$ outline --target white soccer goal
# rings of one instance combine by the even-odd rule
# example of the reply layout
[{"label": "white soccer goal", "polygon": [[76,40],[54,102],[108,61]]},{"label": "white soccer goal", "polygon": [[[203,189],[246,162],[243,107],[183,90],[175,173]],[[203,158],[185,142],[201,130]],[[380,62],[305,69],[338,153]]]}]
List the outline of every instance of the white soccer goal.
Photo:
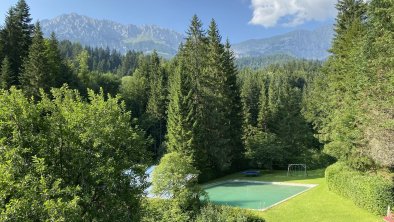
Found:
[{"label": "white soccer goal", "polygon": [[307,165],[305,164],[288,164],[288,167],[287,176],[296,175],[301,175],[308,176],[307,169]]}]

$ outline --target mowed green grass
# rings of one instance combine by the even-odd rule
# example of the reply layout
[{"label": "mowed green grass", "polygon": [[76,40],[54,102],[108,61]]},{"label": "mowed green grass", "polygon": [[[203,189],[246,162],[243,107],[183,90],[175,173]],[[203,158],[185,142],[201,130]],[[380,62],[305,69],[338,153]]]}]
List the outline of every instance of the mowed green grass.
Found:
[{"label": "mowed green grass", "polygon": [[372,214],[354,205],[353,202],[329,191],[324,177],[324,170],[308,171],[308,176],[287,176],[285,171],[263,172],[261,176],[255,177],[246,177],[239,173],[230,175],[211,182],[217,182],[230,179],[232,179],[266,181],[285,182],[312,184],[318,184],[318,186],[289,200],[263,212],[257,211],[254,211],[268,222],[282,222],[286,221],[297,222],[367,222],[381,222],[383,217]]}]

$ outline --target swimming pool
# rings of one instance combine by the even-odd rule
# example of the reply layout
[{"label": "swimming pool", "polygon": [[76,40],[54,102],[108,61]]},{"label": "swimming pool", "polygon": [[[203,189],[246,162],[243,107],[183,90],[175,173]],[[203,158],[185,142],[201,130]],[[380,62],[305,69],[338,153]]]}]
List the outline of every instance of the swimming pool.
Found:
[{"label": "swimming pool", "polygon": [[204,190],[208,193],[209,201],[215,204],[234,206],[242,208],[261,210],[265,210],[285,201],[312,188],[317,185],[311,184],[299,184],[275,182],[243,181],[245,180],[231,180],[218,183],[205,185]]}]

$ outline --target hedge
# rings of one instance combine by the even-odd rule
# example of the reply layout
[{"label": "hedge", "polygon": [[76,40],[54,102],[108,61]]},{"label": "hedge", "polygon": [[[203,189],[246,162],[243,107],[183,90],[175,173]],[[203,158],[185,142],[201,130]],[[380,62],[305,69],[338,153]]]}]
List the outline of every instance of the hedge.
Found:
[{"label": "hedge", "polygon": [[383,215],[387,212],[387,205],[394,206],[394,183],[380,176],[360,172],[352,169],[345,165],[344,163],[338,162],[328,167],[325,172],[325,176],[330,190],[352,200],[356,205],[378,215]]},{"label": "hedge", "polygon": [[238,222],[264,222],[265,220],[258,215],[254,211],[226,206],[213,205],[209,203],[202,207],[200,211],[195,216],[195,218],[191,218],[186,215],[181,215],[182,213],[177,209],[172,207],[171,200],[166,199],[148,198],[143,201],[143,215],[142,222],[166,222],[170,221],[183,222]]}]

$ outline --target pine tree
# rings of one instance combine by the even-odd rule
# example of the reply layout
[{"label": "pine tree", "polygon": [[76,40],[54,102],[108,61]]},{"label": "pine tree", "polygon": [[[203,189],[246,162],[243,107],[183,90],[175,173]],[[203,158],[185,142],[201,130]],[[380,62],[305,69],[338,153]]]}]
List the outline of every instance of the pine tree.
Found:
[{"label": "pine tree", "polygon": [[32,19],[30,18],[29,9],[28,5],[26,4],[25,0],[19,0],[15,7],[10,8],[6,17],[5,22],[4,28],[0,32],[0,45],[2,45],[1,50],[0,56],[5,56],[0,58],[2,61],[6,55],[8,57],[13,76],[12,79],[14,79],[16,85],[20,85],[19,78],[21,72],[23,60],[28,56],[29,47],[30,47],[32,40],[31,36],[33,32],[33,25],[30,23]]},{"label": "pine tree", "polygon": [[161,64],[160,59],[156,51],[155,51],[150,55],[149,74],[149,98],[147,104],[147,108],[146,112],[149,116],[151,124],[149,131],[155,140],[154,147],[154,151],[156,155],[159,155],[159,148],[162,144],[164,138],[165,130],[165,123],[167,91],[166,73]]},{"label": "pine tree", "polygon": [[30,16],[30,9],[25,0],[19,0],[16,5],[15,8],[16,16],[18,19],[18,21],[22,31],[21,42],[20,41],[21,47],[21,54],[22,58],[26,57],[28,54],[29,48],[32,42],[32,38],[31,37],[35,29],[33,24],[31,24],[32,19]]},{"label": "pine tree", "polygon": [[242,126],[243,131],[242,136],[243,141],[246,142],[250,136],[254,134],[257,129],[257,124],[259,109],[259,100],[260,88],[257,73],[251,71],[251,70],[247,69],[241,73],[242,79],[241,90],[242,112],[243,121]]},{"label": "pine tree", "polygon": [[52,31],[50,38],[46,41],[46,55],[48,59],[49,72],[48,75],[49,75],[48,82],[47,84],[51,87],[61,87],[64,82],[65,82],[65,78],[62,77],[62,60],[58,46],[58,41],[55,35]]},{"label": "pine tree", "polygon": [[364,21],[366,14],[366,5],[363,0],[339,0],[336,6],[337,11],[338,9],[338,14],[336,19],[335,30],[336,33],[331,50],[336,56],[340,55],[347,52],[346,48],[350,48],[351,46],[344,44],[340,43],[345,39],[343,39],[354,24],[355,21]]},{"label": "pine tree", "polygon": [[208,30],[207,61],[204,78],[202,81],[204,88],[204,107],[205,117],[202,121],[205,134],[205,145],[203,146],[209,149],[208,155],[210,156],[211,165],[217,173],[228,169],[231,165],[231,158],[230,135],[230,123],[228,114],[230,111],[229,106],[230,100],[227,95],[226,72],[224,65],[224,46],[221,42],[221,37],[216,22],[212,19]]},{"label": "pine tree", "polygon": [[211,173],[212,173],[209,159],[208,150],[209,149],[206,145],[204,136],[206,135],[204,126],[205,114],[204,100],[203,96],[204,86],[203,80],[205,76],[205,72],[207,57],[207,39],[205,35],[205,31],[202,28],[202,23],[197,16],[193,16],[188,32],[187,31],[188,36],[184,45],[181,49],[179,60],[180,64],[180,70],[185,86],[182,99],[185,107],[185,122],[186,132],[190,131],[190,138],[188,141],[190,148],[195,160],[196,168],[202,172],[200,174],[208,178],[212,176]]},{"label": "pine tree", "polygon": [[50,68],[48,62],[48,58],[46,52],[46,48],[44,40],[42,31],[39,23],[37,21],[35,28],[33,40],[29,50],[29,55],[26,59],[23,65],[23,71],[21,77],[22,88],[28,96],[39,96],[39,89],[41,88],[45,90],[45,91],[49,91],[50,85],[47,83],[50,82]]},{"label": "pine tree", "polygon": [[336,33],[331,50],[332,54],[324,65],[322,70],[323,74],[318,77],[314,82],[313,90],[308,96],[310,101],[309,104],[308,112],[314,113],[312,118],[318,130],[320,140],[325,143],[324,148],[325,152],[341,160],[347,161],[353,159],[354,155],[359,156],[362,152],[363,142],[359,127],[363,121],[363,113],[360,102],[363,99],[357,95],[365,82],[365,72],[360,69],[363,63],[362,54],[362,46],[364,37],[366,33],[365,23],[366,9],[366,2],[359,0],[342,0],[337,3],[338,15],[335,28]]},{"label": "pine tree", "polygon": [[394,151],[393,147],[394,141],[394,71],[394,67],[393,63],[394,55],[393,47],[394,43],[393,39],[394,21],[393,16],[394,4],[392,1],[384,0],[379,1],[375,0],[370,2],[367,29],[368,30],[363,50],[364,54],[365,68],[362,73],[367,73],[367,81],[363,92],[359,94],[362,99],[362,107],[365,107],[365,123],[363,129],[364,134],[368,142],[366,152],[374,160],[383,167],[394,168]]},{"label": "pine tree", "polygon": [[186,42],[181,46],[176,59],[177,65],[175,74],[171,78],[171,86],[168,116],[168,147],[170,151],[176,151],[193,156],[195,166],[202,174],[205,178],[199,178],[203,180],[212,177],[211,162],[209,159],[209,149],[206,142],[206,123],[205,119],[207,114],[205,108],[206,103],[205,90],[206,83],[204,79],[206,75],[205,69],[207,64],[207,39],[201,23],[197,16],[193,16],[190,27],[187,32]]},{"label": "pine tree", "polygon": [[89,54],[87,50],[82,50],[77,56],[76,60],[77,64],[77,68],[76,70],[77,76],[79,80],[79,89],[81,93],[81,94],[86,95],[87,93],[87,88],[91,87],[92,83],[91,78],[89,67]]},{"label": "pine tree", "polygon": [[184,98],[188,90],[185,86],[186,81],[185,76],[181,71],[183,68],[181,62],[176,68],[175,72],[170,76],[169,101],[168,109],[167,126],[167,147],[169,152],[177,152],[191,156],[192,156],[193,152],[190,146],[191,134],[191,130],[190,126],[186,122],[187,112],[185,103]]},{"label": "pine tree", "polygon": [[14,83],[14,78],[13,80],[14,75],[13,75],[8,57],[5,57],[1,65],[0,85],[0,87],[3,89],[9,89]]},{"label": "pine tree", "polygon": [[267,132],[268,130],[268,126],[270,111],[269,112],[268,100],[267,91],[265,81],[264,81],[260,92],[259,101],[259,105],[258,122],[258,126],[262,131]]},{"label": "pine tree", "polygon": [[231,46],[227,38],[225,45],[225,49],[223,55],[223,64],[225,71],[226,76],[225,79],[225,84],[226,88],[225,93],[225,97],[227,97],[229,110],[226,116],[229,122],[229,126],[228,130],[227,135],[230,139],[229,148],[232,154],[232,159],[231,161],[233,169],[237,170],[241,169],[244,165],[244,149],[242,141],[242,106],[239,86],[237,78],[237,68],[235,64],[235,57],[231,49]]}]

